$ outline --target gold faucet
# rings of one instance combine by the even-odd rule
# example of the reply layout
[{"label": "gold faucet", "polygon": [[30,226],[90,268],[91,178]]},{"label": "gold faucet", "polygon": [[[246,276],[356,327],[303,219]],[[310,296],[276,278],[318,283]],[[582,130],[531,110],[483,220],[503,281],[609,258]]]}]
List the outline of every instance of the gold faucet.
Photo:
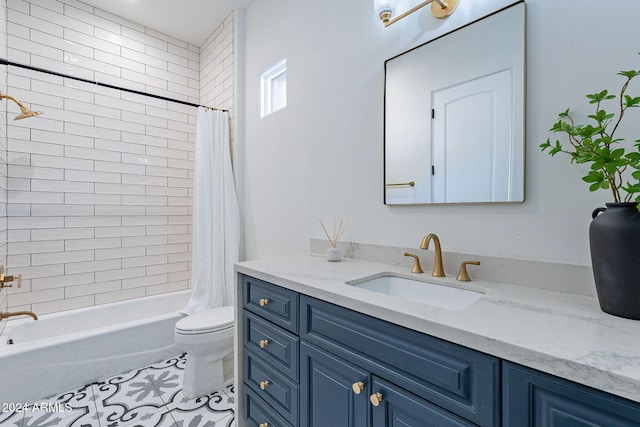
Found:
[{"label": "gold faucet", "polygon": [[419,257],[416,255],[411,253],[405,252],[404,255],[405,256],[414,258],[414,263],[411,272],[415,274],[420,274],[424,273],[424,272],[421,267]]},{"label": "gold faucet", "polygon": [[469,265],[480,265],[480,261],[463,261],[460,266],[460,269],[458,275],[456,279],[459,281],[471,281],[471,279],[468,273],[466,266]]},{"label": "gold faucet", "polygon": [[15,316],[19,316],[24,315],[31,316],[34,320],[38,320],[38,318],[36,314],[30,311],[7,312],[4,312],[0,311],[0,320]]},{"label": "gold faucet", "polygon": [[17,279],[17,287],[21,289],[22,283],[22,274],[15,275],[11,275],[9,276],[4,274],[4,266],[0,266],[0,289],[12,287],[12,285],[7,285],[4,283],[11,282],[12,282]]},{"label": "gold faucet", "polygon": [[422,249],[428,250],[429,244],[433,239],[435,246],[435,250],[434,265],[432,273],[432,277],[445,277],[445,274],[442,259],[442,255],[440,241],[437,235],[433,233],[428,233],[430,234],[425,235],[419,247]]}]

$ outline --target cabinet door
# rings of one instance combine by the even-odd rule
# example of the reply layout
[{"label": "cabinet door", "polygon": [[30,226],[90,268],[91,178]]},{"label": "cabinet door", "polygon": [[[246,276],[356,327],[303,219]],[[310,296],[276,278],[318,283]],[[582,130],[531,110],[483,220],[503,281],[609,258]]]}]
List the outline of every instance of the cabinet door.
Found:
[{"label": "cabinet door", "polygon": [[301,427],[365,427],[369,425],[368,418],[369,376],[367,372],[347,362],[313,346],[302,342],[300,348],[301,396],[307,396],[301,399],[300,406],[300,415]]},{"label": "cabinet door", "polygon": [[503,424],[507,426],[540,427],[635,427],[640,426],[640,404],[560,378],[511,363],[503,362]]},{"label": "cabinet door", "polygon": [[317,346],[405,389],[421,398],[460,416],[475,424],[485,427],[496,427],[500,425],[499,399],[500,363],[497,358],[375,318],[306,296],[300,295],[300,339]]},{"label": "cabinet door", "polygon": [[472,427],[473,425],[465,420],[429,402],[424,400],[401,388],[374,376],[371,389],[372,427]]}]

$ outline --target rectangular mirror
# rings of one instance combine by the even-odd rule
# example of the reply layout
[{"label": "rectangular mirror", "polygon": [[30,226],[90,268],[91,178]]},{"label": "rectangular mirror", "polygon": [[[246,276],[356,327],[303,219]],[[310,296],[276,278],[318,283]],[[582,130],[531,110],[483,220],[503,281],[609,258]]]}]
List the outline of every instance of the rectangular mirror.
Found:
[{"label": "rectangular mirror", "polygon": [[385,155],[384,202],[389,205],[408,204],[491,202],[524,202],[524,123],[525,69],[525,4],[519,3],[385,61],[384,147]]}]

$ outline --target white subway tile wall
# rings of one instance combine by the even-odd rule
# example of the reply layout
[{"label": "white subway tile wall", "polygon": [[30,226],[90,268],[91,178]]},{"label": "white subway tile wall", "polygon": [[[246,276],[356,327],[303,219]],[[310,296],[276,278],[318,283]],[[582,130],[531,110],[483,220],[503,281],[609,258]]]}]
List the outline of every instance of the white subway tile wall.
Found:
[{"label": "white subway tile wall", "polygon": [[[31,310],[41,314],[184,289],[190,286],[191,236],[194,154],[197,108],[11,66],[1,74],[7,81],[1,86],[35,110],[45,111],[43,116],[6,124],[2,116],[0,140],[0,259],[10,274],[23,273],[23,288],[0,293],[0,302],[6,296],[9,310]],[[233,15],[229,16],[200,49],[75,0],[0,0],[7,24],[7,48],[4,56],[9,60],[101,82],[181,100],[233,110]],[[18,111],[15,105],[5,105],[10,119]]]},{"label": "white subway tile wall", "polygon": [[[8,185],[7,168],[7,133],[5,100],[0,107],[0,148],[0,265],[6,265],[6,261],[8,248],[7,201],[7,189]],[[0,0],[0,55],[6,58],[7,42],[6,0]],[[0,66],[0,90],[5,94],[7,87],[7,66]],[[5,311],[7,308],[7,292],[0,288],[0,311]],[[0,320],[0,335],[3,331],[7,320]]]},{"label": "white subway tile wall", "polygon": [[[234,127],[236,114],[234,93],[235,79],[234,61],[234,16],[233,12],[212,34],[200,48],[200,94],[202,104],[228,110],[230,119],[230,137],[233,157],[235,141],[234,137],[235,131]],[[194,79],[195,75],[188,71],[190,80]],[[237,159],[232,159],[234,166]]]}]

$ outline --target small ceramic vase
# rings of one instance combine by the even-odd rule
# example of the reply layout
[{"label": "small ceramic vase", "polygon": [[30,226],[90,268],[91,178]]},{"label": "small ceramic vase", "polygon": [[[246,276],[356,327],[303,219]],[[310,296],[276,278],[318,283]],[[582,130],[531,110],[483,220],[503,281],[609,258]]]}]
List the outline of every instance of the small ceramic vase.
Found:
[{"label": "small ceramic vase", "polygon": [[326,253],[327,261],[333,262],[337,262],[341,261],[342,257],[342,253],[340,249],[336,247],[329,247]]}]

